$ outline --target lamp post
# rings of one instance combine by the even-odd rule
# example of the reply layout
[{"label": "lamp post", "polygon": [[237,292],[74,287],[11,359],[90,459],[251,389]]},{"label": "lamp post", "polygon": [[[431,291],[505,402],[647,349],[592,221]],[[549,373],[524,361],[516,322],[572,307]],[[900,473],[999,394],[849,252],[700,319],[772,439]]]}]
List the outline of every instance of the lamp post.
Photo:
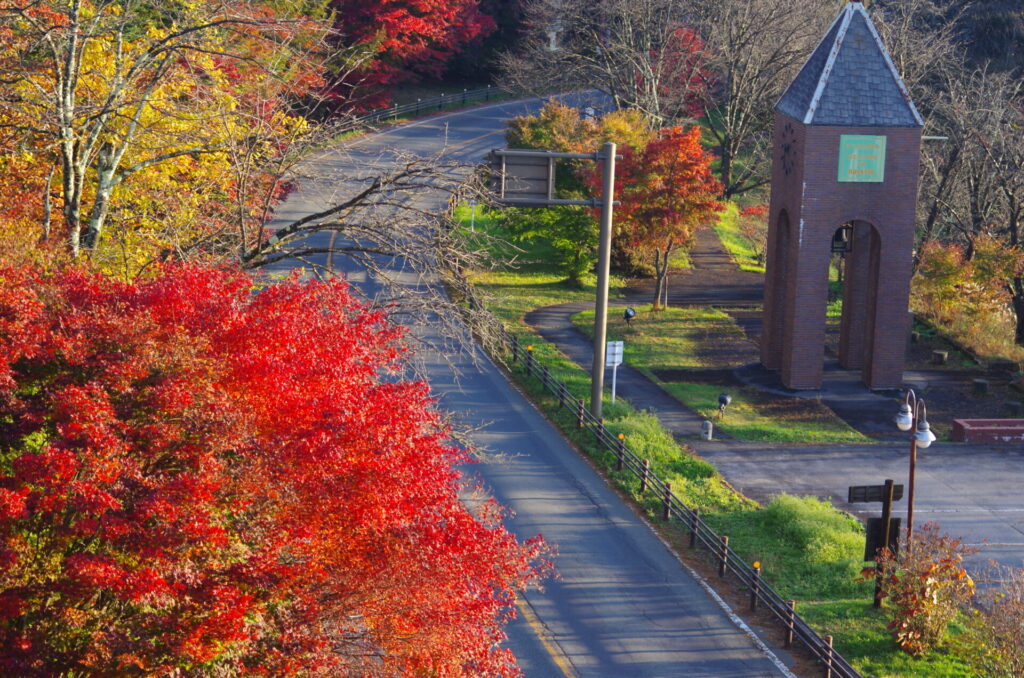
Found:
[{"label": "lamp post", "polygon": [[926,405],[923,398],[918,398],[912,389],[908,389],[905,400],[894,420],[898,428],[902,431],[915,430],[910,439],[910,450],[908,492],[907,527],[907,540],[909,544],[913,531],[913,519],[916,455],[918,447],[926,448],[937,439],[931,431],[927,419]]}]

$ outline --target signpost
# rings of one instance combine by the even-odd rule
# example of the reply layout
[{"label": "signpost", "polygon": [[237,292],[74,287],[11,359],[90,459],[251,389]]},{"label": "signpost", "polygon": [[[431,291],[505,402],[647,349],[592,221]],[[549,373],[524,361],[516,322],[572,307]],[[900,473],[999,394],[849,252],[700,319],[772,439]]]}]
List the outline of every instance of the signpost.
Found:
[{"label": "signpost", "polygon": [[[599,153],[565,153],[542,150],[495,149],[489,154],[494,177],[495,200],[500,204],[516,207],[547,207],[561,205],[577,205],[601,209],[599,243],[597,293],[595,307],[591,396],[590,413],[596,418],[601,418],[608,302],[608,287],[614,199],[614,179],[616,155],[616,143],[606,142]],[[587,159],[604,163],[602,178],[602,191],[600,199],[574,200],[555,198],[555,163],[556,159]]]},{"label": "signpost", "polygon": [[[893,480],[887,479],[883,485],[865,486],[852,486],[848,488],[848,503],[866,503],[879,502],[883,504],[881,518],[872,518],[868,520],[866,545],[864,557],[864,561],[876,561],[878,551],[884,547],[895,553],[898,546],[898,538],[900,526],[900,519],[891,519],[892,502],[903,497],[903,485],[894,485]],[[876,581],[874,607],[878,608],[881,604],[881,576],[879,572]]]},{"label": "signpost", "polygon": [[606,359],[605,366],[613,368],[612,376],[611,395],[611,402],[614,403],[616,398],[616,388],[617,368],[623,361],[624,341],[609,341],[607,344]]}]

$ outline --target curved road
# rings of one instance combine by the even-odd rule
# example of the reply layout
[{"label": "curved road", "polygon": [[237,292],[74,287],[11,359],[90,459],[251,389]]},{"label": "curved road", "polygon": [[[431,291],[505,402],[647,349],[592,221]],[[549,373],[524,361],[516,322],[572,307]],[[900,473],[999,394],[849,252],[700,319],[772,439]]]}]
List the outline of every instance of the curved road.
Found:
[{"label": "curved road", "polygon": [[[509,644],[528,677],[632,678],[677,676],[746,678],[791,675],[783,663],[696,578],[515,388],[509,385],[500,370],[487,359],[476,365],[459,356],[428,355],[429,381],[442,406],[468,425],[481,428],[474,436],[476,444],[504,456],[466,469],[480,477],[496,499],[514,513],[506,524],[523,539],[541,533],[558,551],[555,561],[558,577],[545,583],[544,591],[531,591],[520,598],[520,616],[508,626]],[[446,153],[465,162],[479,162],[491,148],[502,146],[506,119],[538,110],[538,100],[494,104],[429,118],[370,135],[332,150],[317,160],[317,177],[340,177],[372,163],[386,161],[388,147],[430,156],[446,145]],[[277,213],[283,221],[321,209],[335,192],[331,179],[304,183]],[[368,283],[354,269],[347,274],[357,284]],[[462,375],[455,380],[449,360],[456,361]]]}]

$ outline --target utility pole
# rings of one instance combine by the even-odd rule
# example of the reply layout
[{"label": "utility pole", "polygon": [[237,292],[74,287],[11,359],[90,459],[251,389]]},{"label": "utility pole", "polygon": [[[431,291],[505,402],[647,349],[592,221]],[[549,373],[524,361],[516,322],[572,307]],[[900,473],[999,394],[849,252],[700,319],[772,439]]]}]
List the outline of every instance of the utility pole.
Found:
[{"label": "utility pole", "polygon": [[603,164],[601,209],[594,330],[591,400],[591,413],[596,418],[602,417],[602,401],[605,365],[606,336],[612,232],[616,143],[606,142],[603,146]]}]

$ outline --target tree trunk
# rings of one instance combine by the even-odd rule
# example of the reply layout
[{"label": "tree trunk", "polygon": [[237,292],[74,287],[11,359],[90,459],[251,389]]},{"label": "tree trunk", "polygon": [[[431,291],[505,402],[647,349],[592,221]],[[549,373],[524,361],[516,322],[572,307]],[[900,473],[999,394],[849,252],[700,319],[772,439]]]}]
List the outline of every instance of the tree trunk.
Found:
[{"label": "tree trunk", "polygon": [[672,249],[671,247],[664,250],[659,249],[655,249],[654,256],[655,270],[656,274],[655,279],[655,288],[653,302],[653,310],[657,310],[668,307],[667,282],[667,277],[669,265],[669,259]]},{"label": "tree trunk", "polygon": [[1015,317],[1015,343],[1020,346],[1024,346],[1024,278],[1019,277],[1015,277],[1012,282],[1012,293],[1011,302]]},{"label": "tree trunk", "polygon": [[90,213],[88,225],[83,235],[81,244],[83,248],[91,252],[96,248],[109,208],[111,193],[116,182],[115,173],[115,156],[113,148],[108,144],[104,144],[99,151],[96,164],[97,176],[97,182],[96,193]]}]

